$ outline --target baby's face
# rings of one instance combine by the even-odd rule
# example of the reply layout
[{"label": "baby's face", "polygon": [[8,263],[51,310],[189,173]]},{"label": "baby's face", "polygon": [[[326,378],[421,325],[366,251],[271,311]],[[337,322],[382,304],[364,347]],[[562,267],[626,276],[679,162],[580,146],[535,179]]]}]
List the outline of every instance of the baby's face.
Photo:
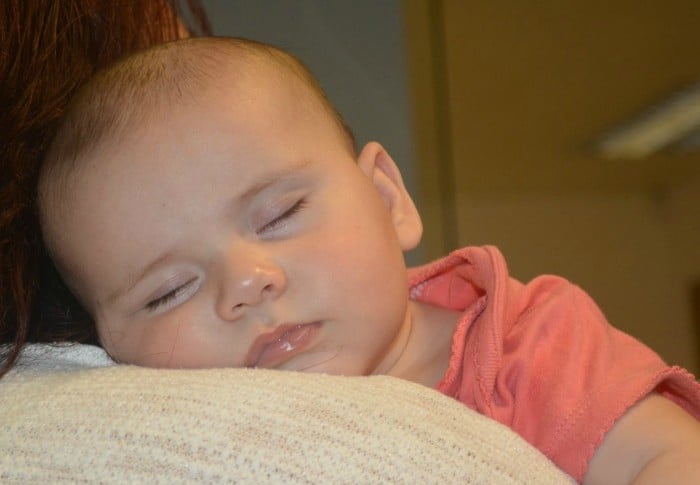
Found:
[{"label": "baby's face", "polygon": [[[188,106],[176,107],[116,147],[106,148],[81,161],[69,187],[70,198],[60,216],[63,238],[57,238],[53,248],[64,262],[76,291],[96,320],[101,342],[117,361],[155,367],[260,367],[357,375],[385,370],[401,351],[401,337],[408,325],[407,286],[402,251],[415,244],[397,230],[387,188],[380,196],[371,164],[358,164],[332,122],[319,110],[299,102],[299,89],[252,78],[235,90],[206,92]],[[385,157],[375,144],[364,150],[360,157]]]}]

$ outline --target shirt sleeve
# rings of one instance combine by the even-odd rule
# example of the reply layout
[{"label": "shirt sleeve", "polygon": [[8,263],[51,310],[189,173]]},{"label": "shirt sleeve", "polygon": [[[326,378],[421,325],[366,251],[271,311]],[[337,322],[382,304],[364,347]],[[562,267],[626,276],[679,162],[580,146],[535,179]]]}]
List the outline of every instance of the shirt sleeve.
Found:
[{"label": "shirt sleeve", "polygon": [[[542,276],[525,285],[508,277],[504,262],[498,259],[500,252],[471,257],[474,264],[462,268],[463,276],[484,289],[487,301],[482,312],[474,315],[473,321],[462,320],[455,333],[451,366],[439,389],[481,412],[512,428],[578,481],[582,480],[593,453],[618,418],[643,397],[656,390],[700,419],[700,386],[693,376],[683,369],[666,365],[655,352],[630,336],[612,327],[592,299],[578,287],[559,277]],[[487,256],[489,271],[479,268],[481,256]]]}]

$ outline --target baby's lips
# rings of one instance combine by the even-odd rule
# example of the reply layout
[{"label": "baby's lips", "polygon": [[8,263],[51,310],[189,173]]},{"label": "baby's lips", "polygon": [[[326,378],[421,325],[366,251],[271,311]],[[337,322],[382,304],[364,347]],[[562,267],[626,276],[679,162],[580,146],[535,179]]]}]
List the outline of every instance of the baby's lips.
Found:
[{"label": "baby's lips", "polygon": [[284,362],[293,356],[302,352],[313,342],[313,338],[320,327],[320,322],[305,324],[292,324],[280,325],[270,332],[262,334],[255,339],[246,356],[246,367],[255,367],[272,368]]}]

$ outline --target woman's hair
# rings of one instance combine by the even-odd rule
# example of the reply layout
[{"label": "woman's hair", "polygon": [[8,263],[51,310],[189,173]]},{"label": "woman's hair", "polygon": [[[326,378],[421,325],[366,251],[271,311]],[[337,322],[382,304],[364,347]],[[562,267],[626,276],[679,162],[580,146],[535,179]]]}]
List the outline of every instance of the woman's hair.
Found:
[{"label": "woman's hair", "polygon": [[208,34],[210,29],[199,0],[0,0],[0,171],[0,378],[14,365],[25,343],[67,341],[95,342],[95,332],[87,315],[64,285],[47,255],[41,238],[36,205],[37,179],[41,161],[71,97],[97,70],[128,54],[147,47],[193,34]]}]

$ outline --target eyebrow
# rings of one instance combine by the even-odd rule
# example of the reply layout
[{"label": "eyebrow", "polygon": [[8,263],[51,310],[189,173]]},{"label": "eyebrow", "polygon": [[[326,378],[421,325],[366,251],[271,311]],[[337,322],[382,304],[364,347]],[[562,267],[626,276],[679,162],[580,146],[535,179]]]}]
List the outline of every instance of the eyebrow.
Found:
[{"label": "eyebrow", "polygon": [[[232,202],[232,206],[244,204],[249,201],[269,187],[281,182],[299,175],[299,171],[309,166],[311,161],[305,159],[293,165],[264,175],[255,181],[240,194],[234,197]],[[174,250],[168,250],[148,263],[134,275],[128,275],[126,280],[127,284],[110,293],[107,298],[107,303],[112,303],[130,291],[153,269],[172,256]]]},{"label": "eyebrow", "polygon": [[299,175],[299,171],[307,167],[312,163],[308,160],[304,159],[304,160],[283,169],[266,174],[261,177],[253,183],[245,190],[234,198],[233,203],[237,205],[248,201],[269,187],[287,179],[295,178]]}]

